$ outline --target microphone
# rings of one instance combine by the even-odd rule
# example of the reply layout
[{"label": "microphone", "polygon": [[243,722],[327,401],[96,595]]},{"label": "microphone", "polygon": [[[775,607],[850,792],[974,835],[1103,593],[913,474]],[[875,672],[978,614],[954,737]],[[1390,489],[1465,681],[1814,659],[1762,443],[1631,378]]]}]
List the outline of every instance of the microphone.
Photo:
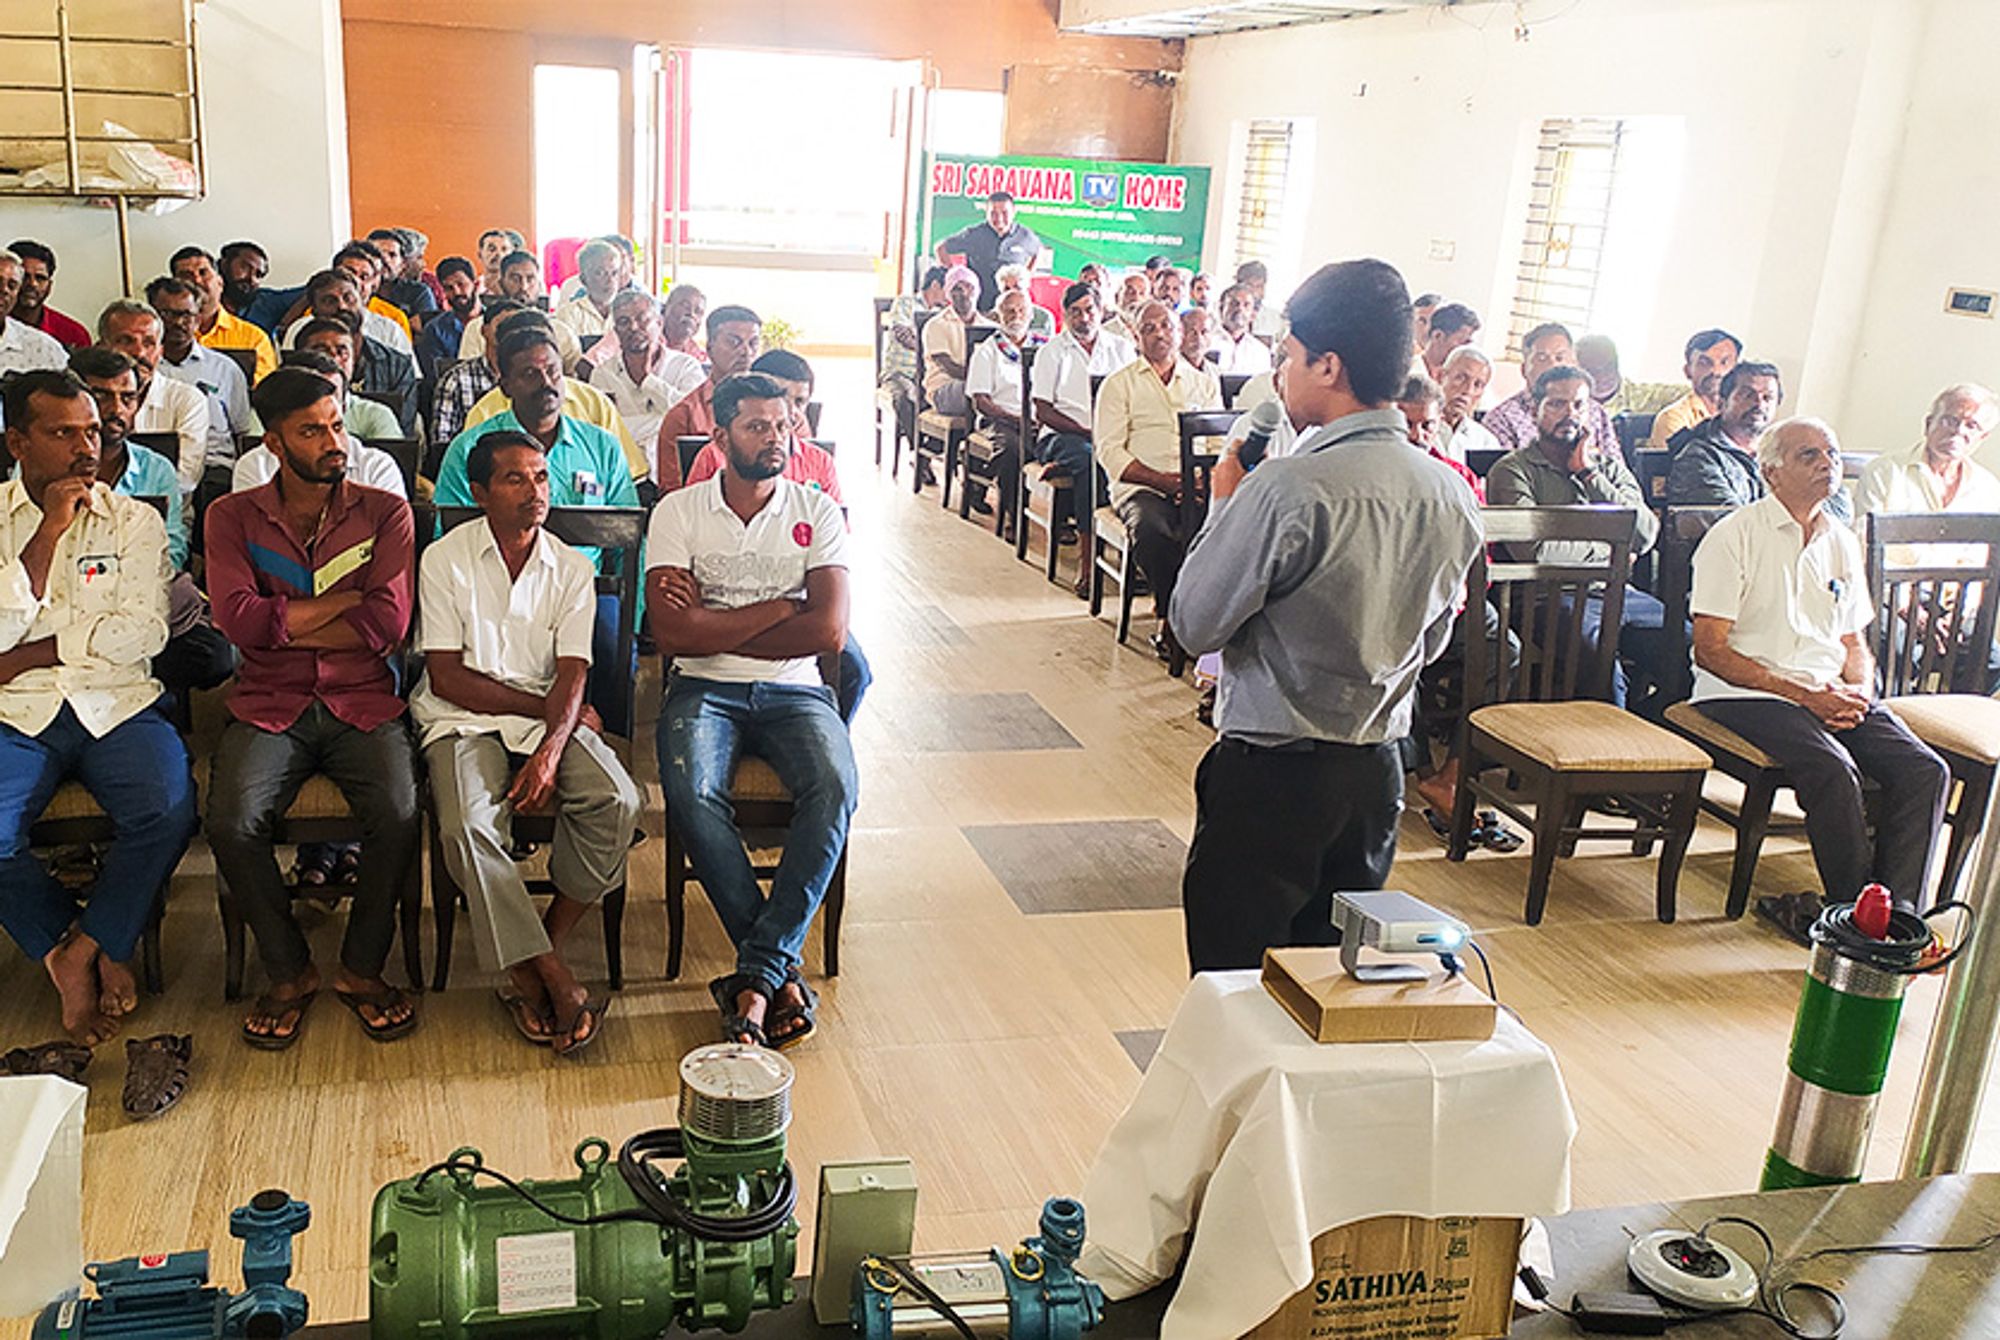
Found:
[{"label": "microphone", "polygon": [[1272,439],[1283,423],[1285,411],[1280,401],[1274,399],[1261,402],[1250,414],[1246,437],[1238,450],[1238,457],[1246,470],[1254,468],[1264,457]]}]

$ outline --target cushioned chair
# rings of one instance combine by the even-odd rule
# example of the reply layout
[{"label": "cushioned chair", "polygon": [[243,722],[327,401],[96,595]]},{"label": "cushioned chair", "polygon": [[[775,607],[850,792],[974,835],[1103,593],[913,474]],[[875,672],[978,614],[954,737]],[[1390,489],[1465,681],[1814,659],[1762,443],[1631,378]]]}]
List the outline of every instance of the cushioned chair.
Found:
[{"label": "cushioned chair", "polygon": [[[545,530],[569,544],[617,553],[619,570],[610,576],[599,570],[597,593],[618,595],[623,612],[637,611],[640,597],[640,550],[648,514],[639,508],[551,507],[544,523]],[[435,822],[430,825],[432,899],[436,938],[435,991],[447,989],[456,911],[464,896],[444,861]],[[628,891],[622,883],[601,900],[608,979],[612,990],[623,989],[622,928]],[[514,841],[546,845],[554,841],[556,821],[554,809],[514,815],[511,827]],[[621,619],[617,663],[628,665],[633,661],[636,626],[632,617]],[[440,521],[446,530],[482,515],[476,508],[449,507],[441,510]],[[634,683],[622,675],[618,681],[624,704],[624,720],[635,721]],[[613,747],[630,770],[631,741],[612,739]],[[546,879],[529,881],[530,892],[555,894],[554,884]]]},{"label": "cushioned chair", "polygon": [[[28,832],[31,847],[58,847],[108,844],[116,836],[115,824],[82,784],[73,780],[62,782]],[[141,978],[147,991],[158,996],[164,989],[161,924],[172,872],[159,888],[150,918],[141,938]]]},{"label": "cushioned chair", "polygon": [[[1598,562],[1476,557],[1467,590],[1469,606],[1491,599],[1504,622],[1521,636],[1521,658],[1514,676],[1493,675],[1482,620],[1464,619],[1466,707],[1461,755],[1464,760],[1448,851],[1449,859],[1462,862],[1468,853],[1476,803],[1482,800],[1531,830],[1533,848],[1524,920],[1531,925],[1541,921],[1556,855],[1582,840],[1630,841],[1635,854],[1648,854],[1655,842],[1664,842],[1657,875],[1656,914],[1663,923],[1674,920],[1679,871],[1694,827],[1708,756],[1690,742],[1608,703],[1619,621],[1630,563],[1634,521],[1631,509],[1589,507],[1485,508],[1487,541],[1526,554],[1548,541],[1588,542],[1602,547]],[[1602,798],[1620,799],[1636,822],[1595,829],[1583,822],[1589,801]],[[1585,596],[1601,591],[1602,625],[1597,654],[1587,654],[1581,635]],[[1483,774],[1501,768],[1521,781],[1519,792],[1492,785]],[[1532,818],[1515,799],[1523,794],[1535,804]],[[1495,701],[1477,706],[1490,684]]]},{"label": "cushioned chair", "polygon": [[[1879,686],[1885,703],[1916,736],[1946,758],[1957,786],[1946,816],[1951,834],[1938,886],[1940,900],[1953,897],[1982,824],[2000,760],[2000,703],[1984,691],[2000,598],[2000,515],[1948,514],[1878,514],[1867,518],[1866,551],[1869,587],[1878,610],[1873,639]],[[1983,548],[1983,562],[1950,562],[1974,557],[1973,550]],[[1966,546],[1957,553],[1940,549],[1946,546]]]},{"label": "cushioned chair", "polygon": [[1059,525],[1055,518],[1068,510],[1067,492],[1078,484],[1065,474],[1051,474],[1046,467],[1031,462],[1029,458],[1039,432],[1032,394],[1032,369],[1038,350],[1030,348],[1023,351],[1022,384],[1023,463],[1020,485],[1016,491],[1015,545],[1017,559],[1027,562],[1031,528],[1039,528],[1047,541],[1045,575],[1050,582],[1056,581],[1059,557]]},{"label": "cushioned chair", "polygon": [[[957,470],[960,447],[971,428],[971,415],[948,415],[928,406],[928,396],[924,395],[925,406],[918,412],[915,451],[920,464],[913,481],[913,492],[920,492],[923,478],[921,463],[925,457],[937,457],[941,508],[950,509],[954,476]],[[992,326],[974,326],[967,330],[966,356],[968,365],[973,352],[986,339],[997,332]]]},{"label": "cushioned chair", "polygon": [[1472,448],[1466,452],[1466,464],[1476,477],[1484,479],[1495,464],[1509,452],[1503,448]]}]

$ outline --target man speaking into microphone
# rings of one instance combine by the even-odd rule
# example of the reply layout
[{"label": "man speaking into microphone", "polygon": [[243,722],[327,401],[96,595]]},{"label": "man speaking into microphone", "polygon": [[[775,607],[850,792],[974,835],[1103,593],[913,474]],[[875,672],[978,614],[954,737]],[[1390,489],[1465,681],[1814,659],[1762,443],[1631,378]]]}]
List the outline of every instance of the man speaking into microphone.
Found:
[{"label": "man speaking into microphone", "polygon": [[1270,946],[1333,944],[1332,893],[1382,888],[1393,862],[1402,797],[1400,741],[1409,731],[1418,672],[1444,650],[1482,530],[1478,504],[1460,477],[1408,444],[1402,415],[1393,402],[1408,369],[1414,314],[1400,273],[1378,260],[1325,265],[1290,300],[1277,390],[1299,439],[1289,456],[1268,458],[1251,473],[1232,446],[1214,468],[1211,513],[1186,558],[1171,604],[1171,624],[1189,652],[1222,651],[1223,672],[1215,720],[1220,735],[1196,770],[1197,822],[1184,876],[1183,900],[1191,971],[1256,968]]}]

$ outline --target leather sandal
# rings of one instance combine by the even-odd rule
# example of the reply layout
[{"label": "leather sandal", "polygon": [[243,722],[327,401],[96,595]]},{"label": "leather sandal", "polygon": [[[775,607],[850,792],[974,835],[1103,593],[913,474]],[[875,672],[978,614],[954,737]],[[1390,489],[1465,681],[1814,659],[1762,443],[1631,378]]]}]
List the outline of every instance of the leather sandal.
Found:
[{"label": "leather sandal", "polygon": [[303,1031],[310,1007],[318,994],[316,990],[288,998],[278,998],[268,994],[260,996],[253,1006],[252,1018],[265,1017],[281,1023],[286,1015],[295,1015],[290,1031],[282,1033],[258,1033],[249,1027],[250,1020],[246,1018],[241,1030],[242,1039],[253,1048],[268,1051],[284,1051],[296,1044]]},{"label": "leather sandal", "polygon": [[79,1084],[93,1057],[91,1049],[70,1041],[56,1040],[29,1047],[16,1047],[0,1055],[0,1074],[11,1076],[51,1075]]},{"label": "leather sandal", "polygon": [[415,1031],[422,1016],[413,1008],[408,1016],[400,1021],[372,1024],[362,1012],[363,1007],[371,1007],[386,1017],[395,1006],[408,1003],[406,995],[398,988],[385,984],[384,988],[353,993],[334,988],[335,997],[356,1016],[365,1035],[375,1042],[387,1042],[400,1039]]},{"label": "leather sandal", "polygon": [[120,1103],[127,1117],[135,1121],[149,1120],[163,1114],[178,1104],[188,1089],[193,1046],[191,1035],[182,1034],[161,1034],[143,1039],[131,1039],[126,1042],[127,1069]]},{"label": "leather sandal", "polygon": [[722,1041],[739,1043],[746,1037],[757,1046],[769,1046],[764,1026],[739,1013],[736,998],[745,991],[753,991],[765,997],[768,1019],[770,1006],[769,997],[753,979],[744,974],[731,974],[711,980],[708,986],[721,1014]]},{"label": "leather sandal", "polygon": [[[609,996],[588,997],[578,1008],[567,1026],[558,1025],[559,1033],[550,1041],[556,1056],[567,1057],[578,1054],[596,1040],[603,1030],[610,1003]],[[587,1023],[588,1030],[577,1036]]]},{"label": "leather sandal", "polygon": [[776,1050],[785,1050],[806,1040],[816,1031],[816,1015],[820,998],[795,967],[787,971],[787,983],[797,986],[804,1001],[802,1005],[787,1005],[773,998],[767,1018],[769,1045]]}]

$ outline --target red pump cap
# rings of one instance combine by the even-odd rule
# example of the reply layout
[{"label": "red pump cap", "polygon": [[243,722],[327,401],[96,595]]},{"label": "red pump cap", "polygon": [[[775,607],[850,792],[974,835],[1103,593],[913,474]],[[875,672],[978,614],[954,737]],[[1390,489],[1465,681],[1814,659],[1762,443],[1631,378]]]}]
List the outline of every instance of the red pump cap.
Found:
[{"label": "red pump cap", "polygon": [[1889,891],[1879,883],[1871,883],[1862,890],[1855,905],[1853,923],[1862,933],[1876,940],[1884,940],[1888,937],[1893,907]]}]

